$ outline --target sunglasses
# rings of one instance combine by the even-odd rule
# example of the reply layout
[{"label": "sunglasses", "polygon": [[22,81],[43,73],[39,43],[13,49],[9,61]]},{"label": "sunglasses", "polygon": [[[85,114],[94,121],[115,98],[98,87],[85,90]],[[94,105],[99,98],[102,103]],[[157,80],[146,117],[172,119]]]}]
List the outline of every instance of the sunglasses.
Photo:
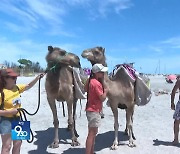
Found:
[{"label": "sunglasses", "polygon": [[18,77],[8,76],[5,78],[10,78],[14,80],[18,79],[16,78]]}]

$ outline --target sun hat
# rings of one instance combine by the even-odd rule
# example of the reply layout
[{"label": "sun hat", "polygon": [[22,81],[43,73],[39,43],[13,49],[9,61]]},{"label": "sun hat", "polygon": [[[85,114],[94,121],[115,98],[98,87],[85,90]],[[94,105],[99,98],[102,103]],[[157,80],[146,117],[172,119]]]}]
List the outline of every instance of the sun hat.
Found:
[{"label": "sun hat", "polygon": [[8,68],[10,69],[2,69],[1,72],[1,76],[5,76],[4,77],[8,76],[17,77],[19,75],[15,72],[13,71],[15,70]]},{"label": "sun hat", "polygon": [[108,71],[108,67],[106,67],[101,64],[94,64],[92,68],[92,72],[94,73],[101,72],[107,72]]}]

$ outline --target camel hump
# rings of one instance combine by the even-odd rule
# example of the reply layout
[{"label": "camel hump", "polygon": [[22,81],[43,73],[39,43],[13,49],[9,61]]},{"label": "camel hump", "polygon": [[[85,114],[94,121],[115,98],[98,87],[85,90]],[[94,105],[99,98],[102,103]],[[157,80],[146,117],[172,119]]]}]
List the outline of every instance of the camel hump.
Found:
[{"label": "camel hump", "polygon": [[121,73],[123,69],[123,72],[130,78],[131,82],[135,82],[137,74],[136,70],[134,68],[127,64],[118,64],[118,66],[117,64],[113,70],[112,77],[112,79],[115,75],[119,73],[119,77],[123,74]]}]

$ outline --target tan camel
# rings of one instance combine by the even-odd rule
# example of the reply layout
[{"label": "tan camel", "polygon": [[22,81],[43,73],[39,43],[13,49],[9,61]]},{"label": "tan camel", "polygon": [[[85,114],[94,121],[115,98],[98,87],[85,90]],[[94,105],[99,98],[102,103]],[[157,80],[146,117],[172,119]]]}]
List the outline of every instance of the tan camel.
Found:
[{"label": "tan camel", "polygon": [[[127,144],[131,147],[135,146],[133,139],[133,115],[135,103],[134,100],[134,83],[132,83],[129,77],[125,72],[123,69],[120,69],[113,78],[113,79],[110,80],[107,73],[104,77],[105,81],[104,85],[105,84],[108,88],[108,93],[107,98],[108,96],[108,101],[112,110],[114,117],[114,122],[115,138],[112,146],[110,148],[114,150],[118,148],[118,131],[119,127],[118,118],[118,106],[124,106],[127,108],[126,111],[126,124],[127,128],[126,130],[129,136],[129,144]],[[104,65],[105,66],[107,66],[106,62],[105,53],[105,49],[101,47],[96,47],[88,49],[87,49],[83,51],[82,56],[84,58],[91,62],[92,65],[96,63],[100,63]]]},{"label": "tan camel", "polygon": [[80,144],[77,140],[78,135],[75,128],[75,118],[74,118],[76,110],[76,105],[77,99],[75,96],[74,92],[72,68],[71,66],[76,67],[80,67],[80,61],[79,57],[72,53],[69,53],[62,49],[56,47],[48,46],[48,51],[49,51],[46,57],[47,64],[48,64],[46,80],[45,84],[45,88],[47,93],[47,99],[53,115],[53,122],[55,130],[55,134],[53,143],[49,146],[52,148],[56,148],[59,147],[59,138],[58,133],[59,123],[57,115],[57,110],[55,100],[63,102],[64,101],[68,102],[67,103],[68,113],[68,125],[70,126],[72,135],[72,141],[71,146],[76,146]]}]

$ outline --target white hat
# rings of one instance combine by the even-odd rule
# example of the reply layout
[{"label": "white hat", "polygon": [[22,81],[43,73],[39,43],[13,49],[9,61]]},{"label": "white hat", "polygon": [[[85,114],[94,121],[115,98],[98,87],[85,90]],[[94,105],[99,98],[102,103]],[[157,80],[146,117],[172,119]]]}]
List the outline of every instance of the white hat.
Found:
[{"label": "white hat", "polygon": [[94,73],[101,72],[107,72],[108,71],[108,67],[105,67],[101,64],[94,64],[92,68],[92,72]]}]

